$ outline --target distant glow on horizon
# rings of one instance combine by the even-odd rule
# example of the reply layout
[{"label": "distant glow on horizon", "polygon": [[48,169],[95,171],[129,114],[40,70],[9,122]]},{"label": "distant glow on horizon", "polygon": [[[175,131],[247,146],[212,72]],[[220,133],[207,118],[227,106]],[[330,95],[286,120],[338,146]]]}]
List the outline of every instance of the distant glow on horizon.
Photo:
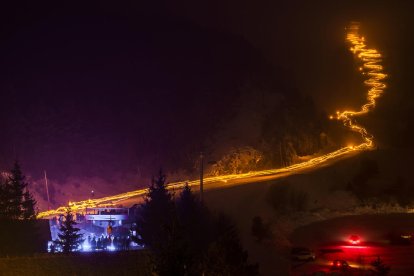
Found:
[{"label": "distant glow on horizon", "polygon": [[[342,121],[344,125],[352,131],[359,133],[364,141],[358,145],[351,145],[321,156],[313,158],[307,161],[282,168],[257,171],[247,173],[226,175],[209,177],[204,178],[204,184],[218,182],[222,182],[224,187],[231,180],[243,179],[262,176],[268,176],[285,173],[294,173],[317,167],[330,160],[336,159],[351,153],[374,149],[373,137],[365,128],[355,123],[355,117],[367,114],[371,110],[375,107],[377,98],[380,97],[386,87],[384,80],[387,76],[383,71],[381,55],[376,49],[369,49],[365,43],[365,38],[359,35],[359,23],[352,23],[348,30],[346,38],[351,45],[350,51],[364,64],[357,69],[362,75],[368,77],[363,83],[368,87],[367,96],[367,103],[362,106],[360,110],[356,111],[346,110],[341,112],[337,110],[336,115],[331,115],[329,119],[336,119]],[[92,199],[76,202],[68,202],[74,212],[80,212],[87,208],[116,206],[119,201],[125,200],[133,197],[142,196],[148,193],[148,188],[96,199]],[[53,210],[45,211],[38,214],[37,218],[43,218],[65,213],[66,205]],[[200,183],[198,179],[197,180],[172,183],[168,185],[168,189],[173,190],[183,188],[186,182],[190,186],[196,186]]]}]

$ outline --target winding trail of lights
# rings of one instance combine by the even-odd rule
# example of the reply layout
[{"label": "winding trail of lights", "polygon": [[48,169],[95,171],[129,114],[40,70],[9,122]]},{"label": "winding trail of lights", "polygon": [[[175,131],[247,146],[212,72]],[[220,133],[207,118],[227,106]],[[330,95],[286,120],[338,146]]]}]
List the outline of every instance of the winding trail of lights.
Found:
[{"label": "winding trail of lights", "polygon": [[[377,98],[381,96],[386,86],[384,80],[387,76],[383,71],[383,66],[381,65],[382,59],[382,55],[375,49],[367,48],[364,37],[359,35],[359,23],[353,22],[348,29],[347,39],[351,44],[350,51],[364,64],[359,69],[362,75],[367,76],[367,78],[363,83],[368,87],[367,98],[367,103],[362,106],[360,110],[356,111],[351,111],[347,110],[342,112],[337,111],[336,115],[336,119],[343,121],[344,125],[351,129],[352,131],[360,133],[364,142],[357,147],[363,147],[369,149],[374,147],[373,142],[373,136],[367,132],[365,128],[355,122],[355,117],[363,115],[367,113],[375,107]],[[335,118],[334,116],[330,116],[331,120]]]},{"label": "winding trail of lights", "polygon": [[[367,95],[367,103],[362,106],[360,110],[356,111],[345,110],[341,112],[337,111],[336,115],[329,118],[342,121],[345,126],[361,135],[363,142],[356,146],[345,147],[327,154],[313,158],[307,161],[282,168],[258,171],[251,172],[247,173],[208,177],[204,179],[205,185],[220,182],[224,184],[230,181],[239,180],[263,176],[279,175],[285,173],[295,173],[320,166],[327,163],[327,161],[340,158],[351,153],[373,149],[374,145],[373,136],[367,132],[365,128],[355,122],[355,117],[363,115],[367,113],[375,107],[377,98],[380,97],[386,87],[384,80],[387,76],[383,71],[382,60],[381,54],[375,49],[367,48],[364,37],[359,35],[359,23],[352,23],[348,29],[347,40],[351,45],[350,50],[360,61],[362,65],[359,69],[362,75],[366,76],[365,84],[368,88]],[[111,206],[115,206],[120,201],[147,194],[149,188],[146,188],[111,196],[96,199],[92,199],[76,202],[68,202],[74,212],[80,212],[87,208]],[[65,213],[66,205],[53,210],[46,211],[38,213],[38,218],[43,218]],[[198,186],[199,180],[192,181],[185,181],[168,184],[168,189],[173,190],[182,188],[187,183],[191,186]]]}]

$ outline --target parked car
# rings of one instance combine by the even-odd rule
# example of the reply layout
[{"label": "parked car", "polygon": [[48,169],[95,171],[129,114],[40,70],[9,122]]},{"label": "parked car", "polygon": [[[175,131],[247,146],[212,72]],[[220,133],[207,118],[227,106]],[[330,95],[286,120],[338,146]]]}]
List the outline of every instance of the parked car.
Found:
[{"label": "parked car", "polygon": [[315,252],[309,249],[310,248],[302,247],[293,247],[291,251],[291,256],[293,260],[300,261],[314,261],[316,258]]}]

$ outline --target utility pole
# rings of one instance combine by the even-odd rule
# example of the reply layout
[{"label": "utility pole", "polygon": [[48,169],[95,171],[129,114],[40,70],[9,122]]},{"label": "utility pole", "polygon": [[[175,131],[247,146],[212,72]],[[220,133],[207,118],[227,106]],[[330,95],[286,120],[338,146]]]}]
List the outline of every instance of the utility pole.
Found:
[{"label": "utility pole", "polygon": [[285,164],[284,159],[282,153],[282,142],[279,143],[279,147],[280,159],[281,167],[285,167]]},{"label": "utility pole", "polygon": [[48,210],[52,209],[50,207],[50,200],[49,196],[48,183],[46,171],[45,169],[44,171],[45,185],[46,189],[48,204]]},{"label": "utility pole", "polygon": [[200,200],[203,201],[203,162],[204,164],[203,159],[204,159],[203,152],[201,152],[200,155]]}]

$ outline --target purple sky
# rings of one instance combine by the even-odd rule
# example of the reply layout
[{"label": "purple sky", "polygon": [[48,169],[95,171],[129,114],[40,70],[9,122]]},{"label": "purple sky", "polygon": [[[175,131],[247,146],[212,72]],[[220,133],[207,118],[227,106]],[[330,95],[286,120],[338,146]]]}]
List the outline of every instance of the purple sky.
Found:
[{"label": "purple sky", "polygon": [[[20,160],[25,171],[33,179],[40,179],[45,169],[58,189],[64,190],[65,185],[83,187],[79,194],[104,183],[102,194],[111,193],[111,189],[126,190],[137,185],[162,166],[172,171],[193,166],[192,162],[217,130],[224,125],[227,118],[238,111],[237,100],[248,80],[265,84],[269,96],[274,91],[286,95],[295,91],[312,96],[321,111],[331,112],[345,101],[350,106],[362,102],[361,91],[349,89],[359,81],[350,70],[354,61],[347,56],[343,29],[350,20],[361,20],[374,44],[386,53],[386,64],[391,77],[389,105],[380,104],[383,112],[370,122],[384,143],[405,144],[411,136],[412,120],[398,120],[397,129],[403,134],[389,135],[384,129],[394,126],[395,118],[403,118],[411,108],[409,91],[413,86],[406,81],[411,67],[407,61],[412,43],[412,24],[407,21],[407,7],[381,4],[370,0],[365,6],[346,1],[335,4],[324,3],[310,6],[304,1],[288,5],[281,1],[260,1],[255,4],[245,1],[223,1],[179,1],[173,6],[166,4],[158,6],[100,1],[93,5],[59,4],[52,2],[9,4],[1,8],[0,79],[1,102],[0,109],[0,168],[4,170],[10,167],[15,158]],[[375,9],[368,5],[375,2]],[[180,156],[184,151],[188,156]]]}]

